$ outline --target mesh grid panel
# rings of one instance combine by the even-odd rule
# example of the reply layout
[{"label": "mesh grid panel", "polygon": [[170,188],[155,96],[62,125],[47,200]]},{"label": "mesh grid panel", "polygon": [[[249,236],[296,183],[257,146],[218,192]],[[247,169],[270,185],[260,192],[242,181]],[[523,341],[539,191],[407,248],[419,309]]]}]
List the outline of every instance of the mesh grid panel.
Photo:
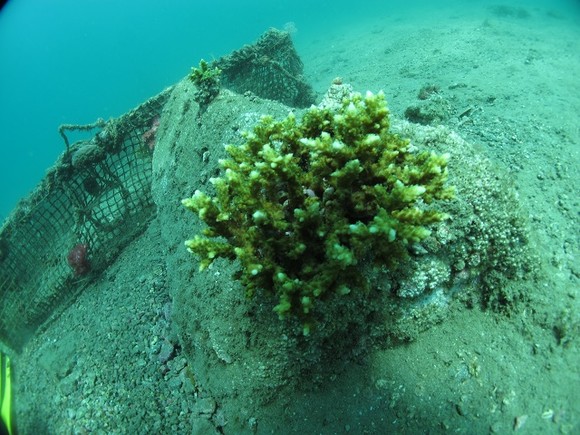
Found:
[{"label": "mesh grid panel", "polygon": [[289,33],[272,28],[263,34],[254,44],[245,46],[218,60],[213,63],[222,70],[222,81],[225,86],[239,93],[250,91],[263,98],[275,100],[292,107],[308,107],[316,101],[312,88],[303,78],[303,64],[294,47]]},{"label": "mesh grid panel", "polygon": [[[69,147],[31,195],[20,203],[5,222],[0,231],[0,342],[18,351],[29,337],[50,317],[57,314],[100,271],[106,268],[135,236],[145,229],[155,210],[150,191],[152,171],[152,148],[154,144],[155,123],[169,94],[168,89],[122,117],[102,123],[102,130],[89,140],[78,142]],[[77,245],[86,248],[86,259],[91,268],[80,273],[69,264],[68,255]]]}]

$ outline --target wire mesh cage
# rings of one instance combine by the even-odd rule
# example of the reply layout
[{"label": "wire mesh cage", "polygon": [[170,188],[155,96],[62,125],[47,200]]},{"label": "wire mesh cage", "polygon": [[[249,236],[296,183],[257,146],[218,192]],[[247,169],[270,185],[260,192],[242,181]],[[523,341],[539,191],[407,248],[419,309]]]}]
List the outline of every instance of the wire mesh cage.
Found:
[{"label": "wire mesh cage", "polygon": [[[19,203],[0,229],[0,344],[19,351],[26,342],[48,319],[56,317],[91,280],[110,265],[125,246],[147,227],[155,212],[155,205],[151,196],[152,160],[160,114],[173,89],[169,88],[121,117],[105,121],[101,119],[90,125],[61,125],[59,130],[67,149],[33,192]],[[214,62],[223,72],[222,85],[238,93],[250,92],[260,97],[279,101],[291,107],[306,107],[315,102],[314,92],[302,76],[303,65],[294,47],[289,32],[269,28],[254,44],[246,45]],[[95,129],[100,130],[89,139],[69,144],[68,131],[91,132]]]},{"label": "wire mesh cage", "polygon": [[290,32],[272,28],[267,31],[254,43],[243,47],[213,62],[222,72],[223,85],[238,93],[251,92],[262,98],[276,100],[292,107],[307,107],[315,103],[314,92],[303,76],[303,64],[292,42]]},{"label": "wire mesh cage", "polygon": [[[65,125],[60,127],[67,149],[33,192],[19,203],[0,229],[0,340],[7,346],[17,351],[35,331],[78,293],[99,272],[105,269],[134,237],[145,229],[156,210],[151,196],[152,156],[159,116],[171,89],[167,89],[121,117],[107,121],[100,120],[88,126]],[[90,139],[69,145],[66,130],[90,130],[96,128],[101,130]]]}]

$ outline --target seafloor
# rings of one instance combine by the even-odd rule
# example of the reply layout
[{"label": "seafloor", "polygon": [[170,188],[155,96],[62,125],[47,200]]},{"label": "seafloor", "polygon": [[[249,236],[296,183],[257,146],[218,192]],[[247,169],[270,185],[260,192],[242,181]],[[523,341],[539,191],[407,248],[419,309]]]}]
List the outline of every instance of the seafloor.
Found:
[{"label": "seafloor", "polygon": [[[296,401],[304,400],[302,411],[281,417],[285,433],[509,433],[513,431],[530,434],[580,433],[580,289],[578,180],[580,175],[580,26],[549,10],[494,8],[479,18],[447,15],[436,24],[383,18],[328,34],[308,43],[296,35],[307,78],[321,96],[337,75],[359,91],[384,89],[393,116],[402,118],[407,107],[418,104],[418,91],[431,84],[443,103],[438,122],[455,130],[511,177],[521,206],[527,214],[531,241],[542,268],[526,301],[508,313],[454,306],[445,321],[418,335],[414,341],[379,349],[349,369],[349,374],[317,395],[295,396]],[[88,287],[66,311],[28,344],[15,362],[17,370],[15,395],[18,424],[22,433],[240,433],[228,403],[216,403],[194,379],[171,325],[172,302],[168,292],[161,229],[156,220],[95,283]],[[271,428],[260,423],[268,419],[257,413],[248,416],[247,430],[270,434]]]}]

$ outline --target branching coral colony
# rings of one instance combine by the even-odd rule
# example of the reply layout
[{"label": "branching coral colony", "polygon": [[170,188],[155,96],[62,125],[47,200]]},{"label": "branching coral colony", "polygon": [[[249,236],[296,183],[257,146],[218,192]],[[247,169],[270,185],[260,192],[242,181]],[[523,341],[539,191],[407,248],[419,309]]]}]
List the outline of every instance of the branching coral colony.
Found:
[{"label": "branching coral colony", "polygon": [[435,200],[447,200],[453,198],[453,188],[446,186],[448,155],[414,151],[409,142],[390,133],[388,113],[383,93],[351,94],[338,110],[311,107],[299,122],[292,113],[280,123],[265,115],[251,133],[244,133],[245,143],[240,146],[226,146],[230,157],[219,162],[225,171],[224,177],[211,179],[218,195],[211,197],[197,189],[193,197],[182,201],[185,207],[195,212],[208,225],[203,233],[186,242],[188,250],[200,257],[200,270],[206,269],[217,257],[239,259],[242,267],[240,277],[248,296],[253,296],[259,287],[279,300],[273,309],[281,317],[296,315],[302,320],[305,335],[309,333],[314,303],[333,294],[346,296],[352,291],[366,291],[368,285],[359,266],[364,260],[387,266],[405,257],[407,244],[424,240],[430,233],[426,226],[447,218],[446,214],[428,206]]},{"label": "branching coral colony", "polygon": [[220,89],[220,81],[221,71],[219,68],[210,66],[207,61],[202,59],[197,68],[193,67],[188,77],[197,88],[194,95],[194,99],[200,106],[200,112],[205,112],[206,109],[219,93]]}]

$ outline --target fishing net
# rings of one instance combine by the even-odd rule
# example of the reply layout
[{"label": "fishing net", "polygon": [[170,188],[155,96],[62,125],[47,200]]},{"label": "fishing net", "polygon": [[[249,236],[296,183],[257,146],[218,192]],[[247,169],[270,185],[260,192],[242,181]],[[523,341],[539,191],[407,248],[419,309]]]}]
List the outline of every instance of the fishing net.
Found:
[{"label": "fishing net", "polygon": [[[150,194],[154,135],[162,107],[170,92],[166,90],[125,115],[108,121],[101,120],[87,126],[63,125],[59,130],[65,141],[67,148],[36,189],[15,208],[0,230],[0,336],[3,343],[17,350],[38,327],[84,287],[97,274],[104,269],[133,238],[145,229],[154,211],[154,205]],[[66,131],[100,129],[94,137],[69,145]]]},{"label": "fishing net", "polygon": [[315,103],[314,93],[311,87],[303,78],[303,64],[294,47],[289,32],[279,30],[271,28],[266,32],[253,45],[246,45],[213,63],[222,70],[222,82],[224,86],[238,93],[252,92],[261,98],[275,100],[292,107],[307,107]]},{"label": "fishing net", "polygon": [[[0,229],[0,344],[18,351],[45,322],[59,314],[82,289],[112,263],[124,247],[145,229],[156,211],[151,192],[153,151],[161,113],[172,89],[168,89],[121,117],[107,121],[101,119],[90,125],[61,125],[59,130],[67,149],[33,192],[19,203]],[[249,92],[296,107],[306,106],[314,102],[313,92],[302,76],[302,63],[295,50],[288,32],[270,29],[256,42],[216,61],[223,74],[222,84],[239,93]],[[72,131],[91,132],[96,129],[97,133],[90,138],[70,144],[67,134]]]}]

